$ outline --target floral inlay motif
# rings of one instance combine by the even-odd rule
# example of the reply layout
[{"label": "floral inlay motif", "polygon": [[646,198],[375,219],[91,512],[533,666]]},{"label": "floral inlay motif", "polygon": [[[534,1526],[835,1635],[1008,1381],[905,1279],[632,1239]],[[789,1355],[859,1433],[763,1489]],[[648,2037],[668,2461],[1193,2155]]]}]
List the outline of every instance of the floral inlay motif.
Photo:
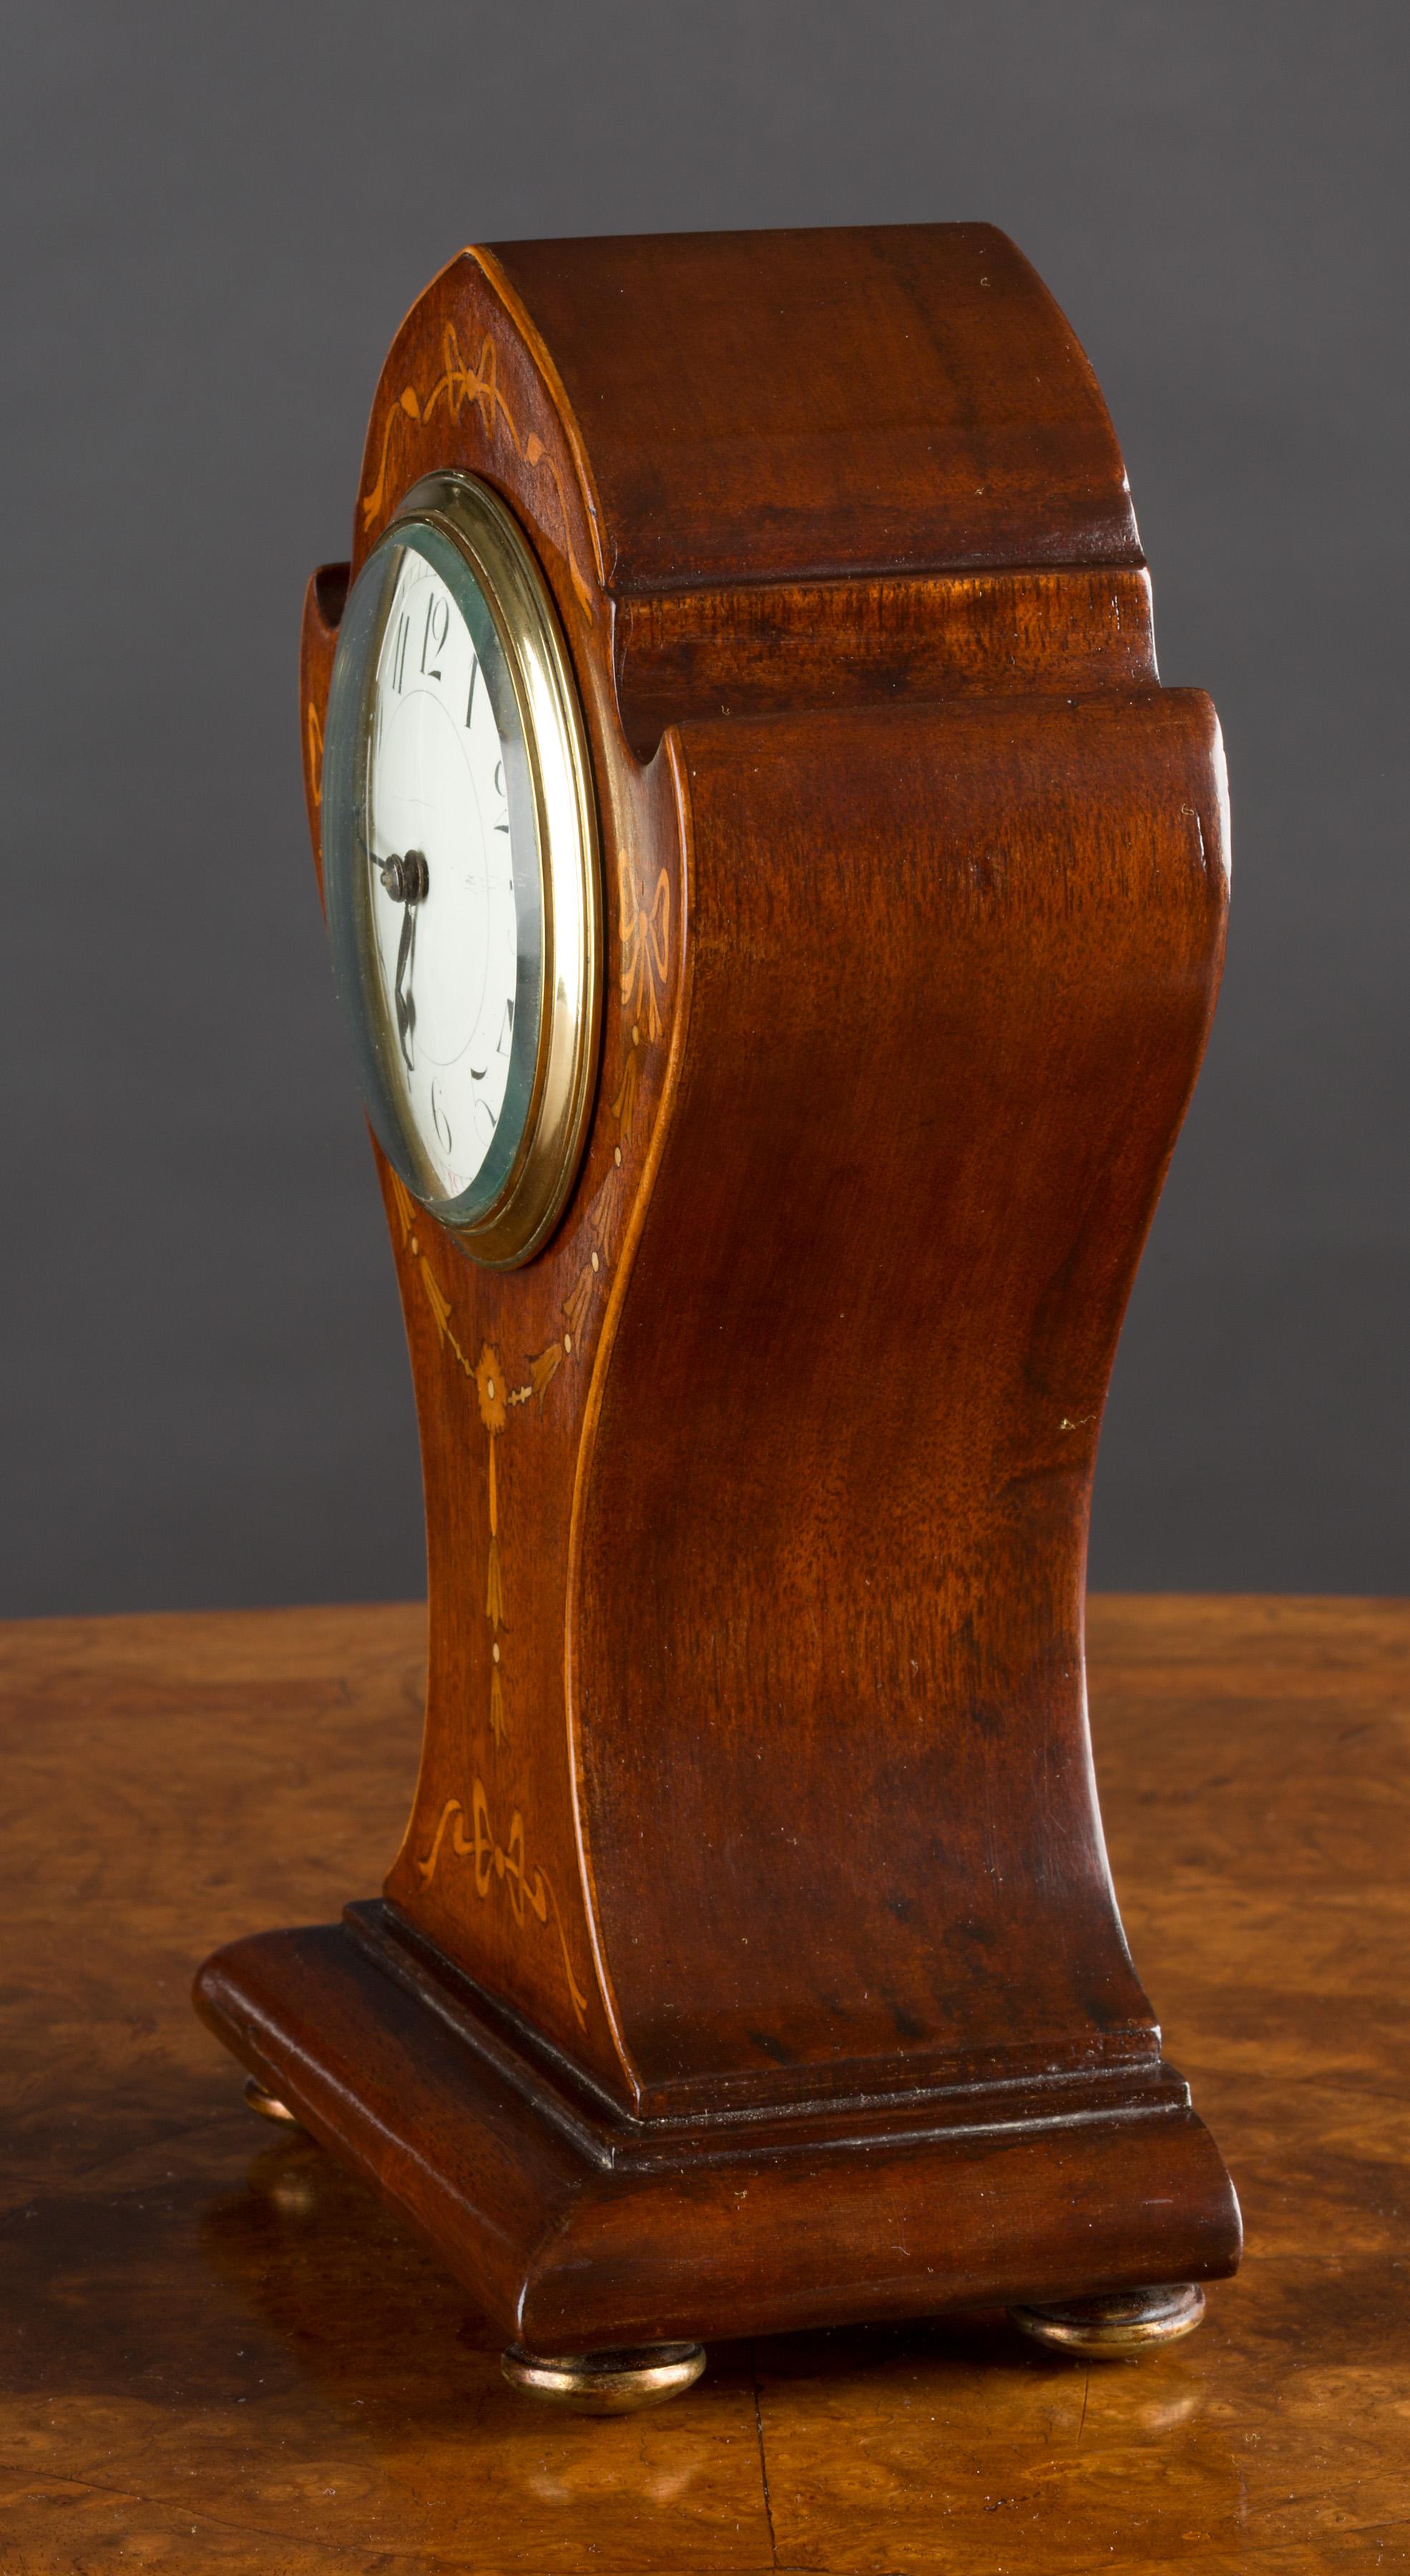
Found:
[{"label": "floral inlay motif", "polygon": [[619,853],[618,874],[621,919],[621,955],[620,986],[622,1005],[639,1024],[644,1018],[648,1037],[654,1041],[661,1035],[660,1001],[666,984],[670,939],[670,882],[664,867],[660,870],[648,911],[645,893],[626,850]]},{"label": "floral inlay motif", "polygon": [[487,1795],[478,1776],[472,1786],[471,1832],[466,1834],[462,1803],[454,1798],[445,1802],[429,1852],[416,1864],[423,1886],[431,1884],[448,1834],[451,1848],[458,1857],[472,1859],[477,1896],[486,1899],[494,1882],[504,1886],[516,1924],[522,1927],[529,1916],[546,1928],[551,1920],[557,1933],[571,2002],[579,2027],[585,2027],[588,1998],[575,1977],[565,1928],[552,1882],[541,1864],[529,1871],[525,1856],[525,1826],[518,1808],[511,1814],[506,1841],[501,1845],[492,1829]]},{"label": "floral inlay motif", "polygon": [[533,471],[546,473],[553,486],[562,533],[562,548],[576,596],[588,619],[594,616],[592,592],[575,555],[567,497],[555,458],[534,431],[521,431],[500,384],[498,352],[492,334],[484,333],[477,360],[472,364],[463,356],[454,324],[447,323],[442,338],[442,372],[423,398],[410,382],[389,410],[383,426],[378,475],[361,500],[364,528],[369,528],[386,505],[393,436],[409,424],[425,428],[443,405],[452,424],[468,406],[476,408],[491,444],[503,435],[515,453]]}]

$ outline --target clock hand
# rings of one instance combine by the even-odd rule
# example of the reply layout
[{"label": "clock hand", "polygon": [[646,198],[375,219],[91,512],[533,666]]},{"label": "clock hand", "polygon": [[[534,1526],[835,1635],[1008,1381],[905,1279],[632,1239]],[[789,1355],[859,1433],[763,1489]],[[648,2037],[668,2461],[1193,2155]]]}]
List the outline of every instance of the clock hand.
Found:
[{"label": "clock hand", "polygon": [[377,870],[381,885],[391,898],[405,905],[394,976],[394,997],[398,1042],[408,1072],[414,1069],[414,1035],[417,1011],[411,985],[414,963],[417,909],[429,893],[429,871],[425,853],[415,850],[380,857],[370,848],[359,827],[358,838],[370,865]]},{"label": "clock hand", "polygon": [[414,1070],[414,1038],[416,1007],[411,985],[414,957],[417,912],[409,902],[404,915],[394,978],[394,993],[398,1039],[407,1071]]}]

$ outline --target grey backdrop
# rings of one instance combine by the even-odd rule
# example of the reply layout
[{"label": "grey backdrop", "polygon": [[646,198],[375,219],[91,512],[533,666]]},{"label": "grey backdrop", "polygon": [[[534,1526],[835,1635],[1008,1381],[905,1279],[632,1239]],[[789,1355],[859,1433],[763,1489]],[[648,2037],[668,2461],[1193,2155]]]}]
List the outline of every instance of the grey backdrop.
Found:
[{"label": "grey backdrop", "polygon": [[1209,686],[1225,718],[1234,788],[1235,930],[1221,1018],[1128,1322],[1101,1459],[1093,1573],[1105,1585],[1406,1589],[1406,1101],[1404,71],[1410,15],[1371,0],[641,0],[352,0],[193,8],[188,0],[33,0],[10,11],[0,139],[5,221],[4,992],[4,1610],[48,1612],[410,1593],[422,1580],[415,1432],[389,1258],[330,986],[301,820],[293,657],[305,570],[347,550],[364,417],[389,336],[420,285],[464,240],[569,232],[986,217],[1011,230],[1056,292],[1092,356],[1122,436],[1155,583],[1164,676]]}]

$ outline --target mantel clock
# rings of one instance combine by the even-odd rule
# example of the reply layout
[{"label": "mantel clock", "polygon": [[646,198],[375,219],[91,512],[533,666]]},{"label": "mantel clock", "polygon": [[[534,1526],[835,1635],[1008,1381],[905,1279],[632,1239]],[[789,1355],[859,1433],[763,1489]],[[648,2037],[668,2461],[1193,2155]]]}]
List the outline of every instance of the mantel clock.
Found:
[{"label": "mantel clock", "polygon": [[1225,936],[1225,793],[1217,724],[1204,696],[1158,684],[1147,579],[1114,432],[1072,331],[1013,244],[982,224],[522,243],[463,252],[424,291],[396,338],[372,408],[350,563],[315,575],[304,611],[301,695],[309,824],[400,1277],[421,1427],[429,1559],[429,1675],[420,1785],[383,1893],[330,1926],[259,1934],[206,1963],[197,1999],[271,2113],[295,2118],[413,2220],[501,2332],[519,2384],[591,2408],[642,2403],[689,2383],[708,2337],[1005,2304],[1031,2333],[1087,2351],[1127,2351],[1185,2330],[1240,2249],[1236,2200],[1133,1974],[1105,1864],[1082,1678],[1085,1543],[1096,1436],[1124,1305],[1206,1037]]}]

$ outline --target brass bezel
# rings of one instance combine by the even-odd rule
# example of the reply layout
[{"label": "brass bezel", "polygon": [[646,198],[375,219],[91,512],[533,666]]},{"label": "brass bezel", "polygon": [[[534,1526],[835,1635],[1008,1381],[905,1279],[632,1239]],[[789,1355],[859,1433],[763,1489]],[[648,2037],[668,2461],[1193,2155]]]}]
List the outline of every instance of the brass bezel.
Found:
[{"label": "brass bezel", "polygon": [[524,1131],[504,1180],[489,1207],[472,1218],[456,1214],[454,1202],[438,1198],[411,1135],[400,1117],[395,1121],[408,1168],[401,1171],[430,1215],[477,1261],[496,1268],[516,1268],[531,1259],[555,1229],[580,1165],[593,1103],[601,1023],[602,901],[596,806],[588,745],[575,680],[549,589],[517,520],[487,484],[448,470],[424,478],[406,494],[379,541],[379,553],[412,523],[433,527],[459,550],[482,593],[500,639],[518,706],[530,770],[540,869],[543,946],[539,1037]]}]

